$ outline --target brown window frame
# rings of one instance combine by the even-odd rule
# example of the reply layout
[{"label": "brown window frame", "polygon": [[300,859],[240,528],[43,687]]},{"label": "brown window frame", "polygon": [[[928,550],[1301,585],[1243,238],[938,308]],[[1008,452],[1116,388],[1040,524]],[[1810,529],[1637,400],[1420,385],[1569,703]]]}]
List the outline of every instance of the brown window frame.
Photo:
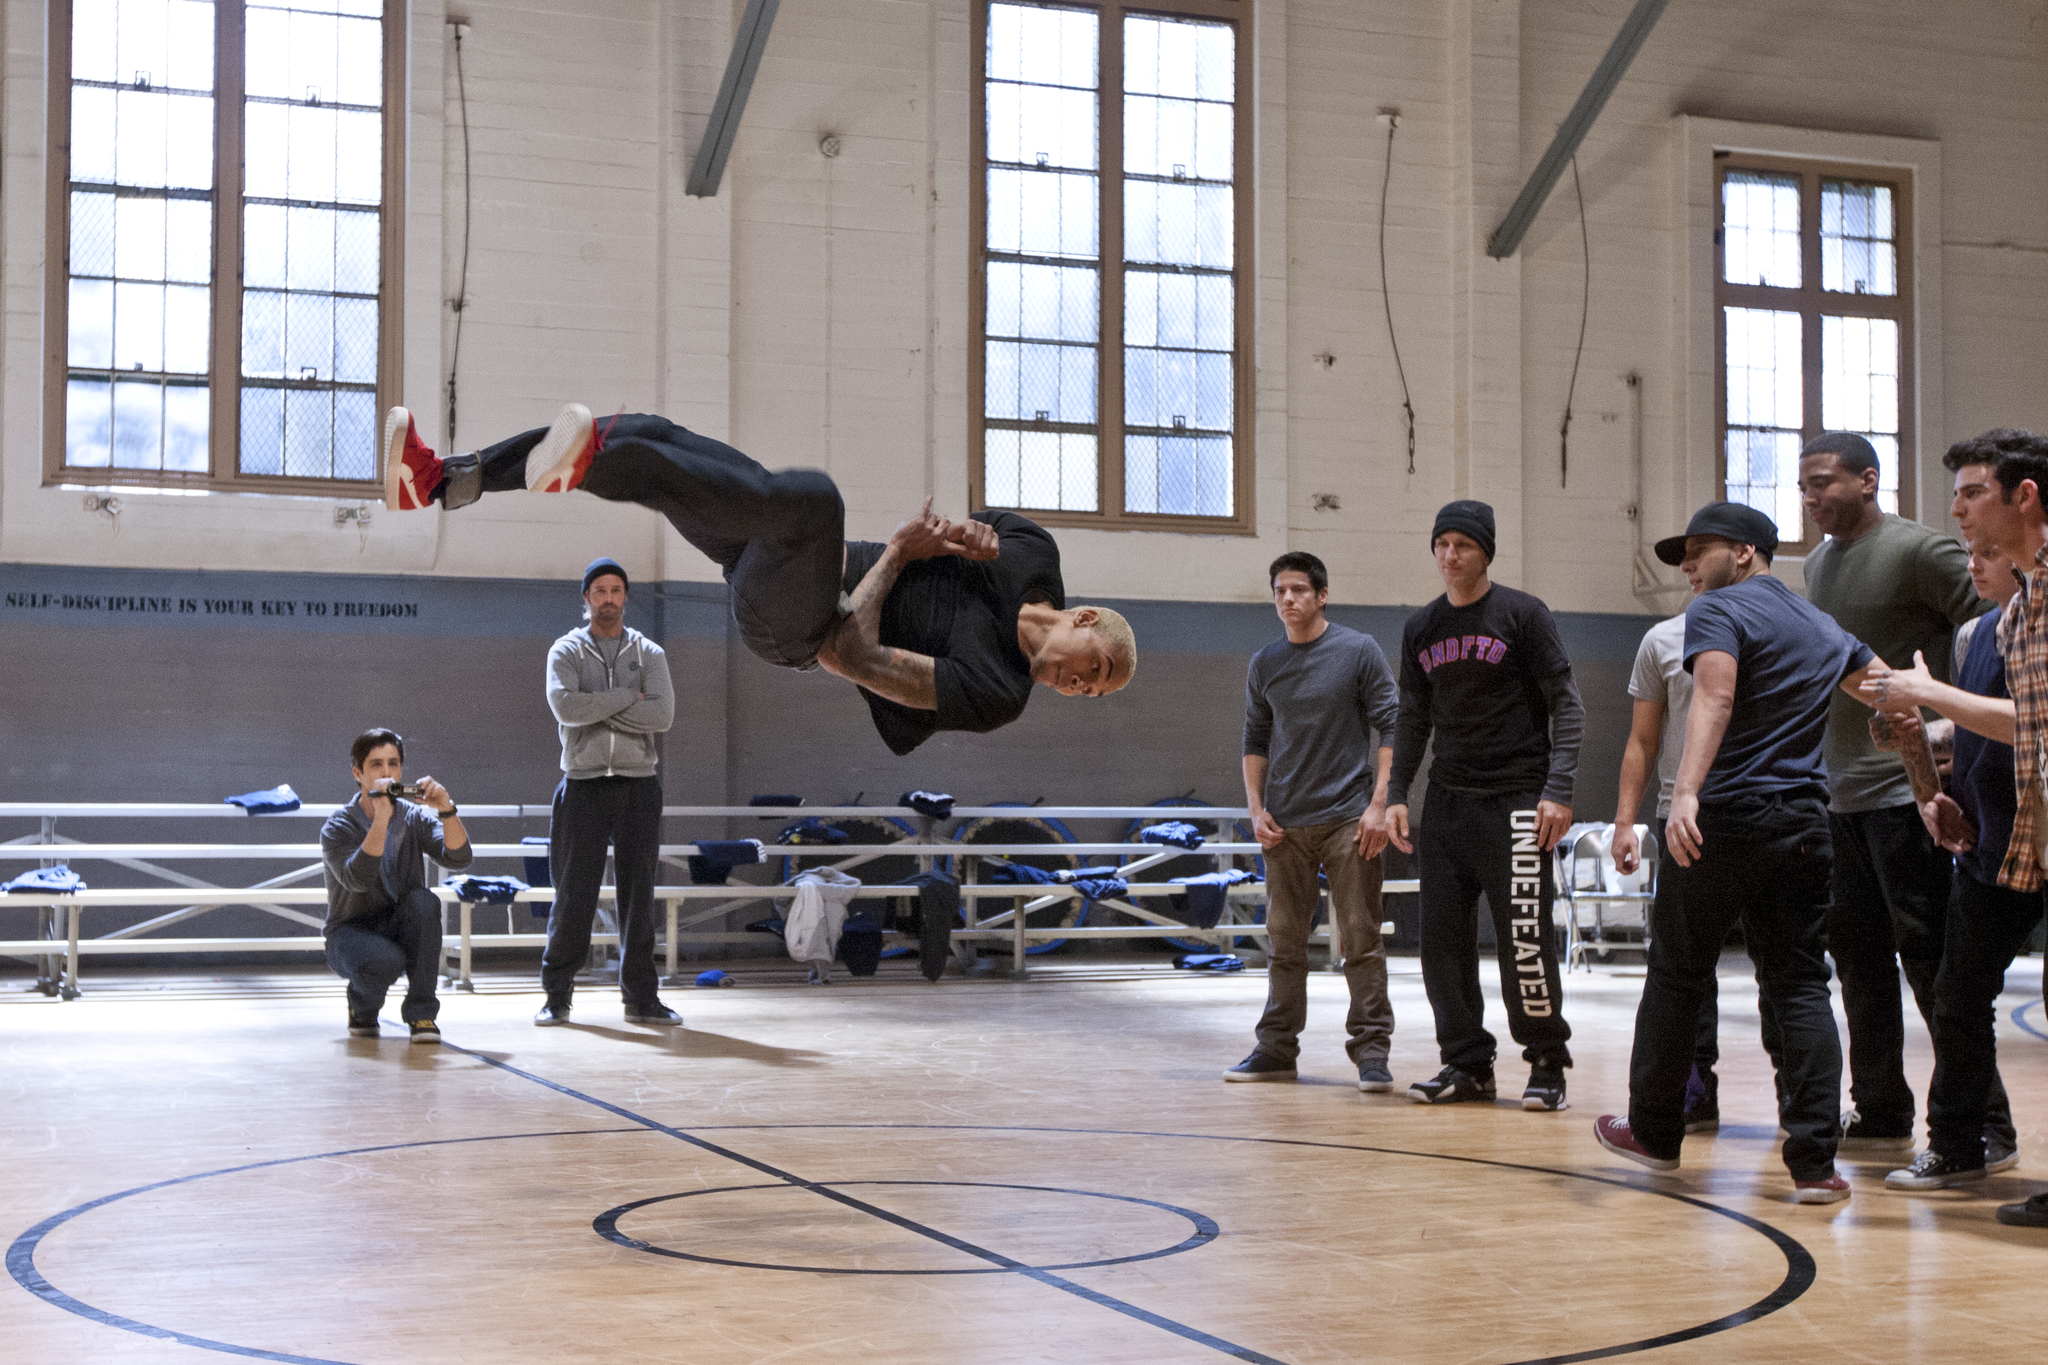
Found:
[{"label": "brown window frame", "polygon": [[[1098,103],[1098,264],[1101,288],[1096,436],[1098,511],[1080,512],[1044,508],[1014,508],[1034,521],[1052,527],[1255,535],[1253,431],[1256,376],[1253,354],[1252,230],[1253,110],[1251,0],[1159,0],[1142,4],[1111,0],[1046,0],[1046,7],[1095,11],[1100,17]],[[1233,275],[1234,332],[1232,390],[1233,513],[1228,517],[1124,512],[1124,386],[1123,131],[1122,122],[1123,18],[1128,14],[1227,21],[1234,26]],[[991,0],[977,0],[973,24],[970,135],[970,312],[968,409],[970,508],[984,511],[985,386],[987,301],[987,40]],[[1113,93],[1117,103],[1114,118],[1108,107]],[[1070,429],[1050,422],[1043,430]]]},{"label": "brown window frame", "polygon": [[[367,480],[239,473],[241,373],[244,73],[246,5],[243,0],[215,0],[214,144],[212,326],[209,354],[209,470],[202,472],[67,466],[66,391],[69,366],[68,333],[72,0],[50,0],[48,23],[44,339],[44,485],[109,485],[358,498],[381,495],[381,448],[377,477]],[[378,349],[376,409],[381,412],[393,405],[402,391],[403,335],[404,112],[407,68],[407,9],[396,0],[385,0],[383,23],[383,126]]]},{"label": "brown window frame", "polygon": [[[1914,310],[1913,174],[1909,168],[1717,150],[1714,165],[1714,273],[1716,485],[1720,499],[1727,497],[1727,357],[1726,308],[1738,307],[1800,313],[1802,320],[1802,444],[1822,434],[1822,317],[1890,318],[1899,328],[1898,513],[1912,519],[1917,511],[1917,394]],[[1801,288],[1730,284],[1725,278],[1725,177],[1730,169],[1800,176]],[[1823,290],[1820,224],[1821,181],[1842,180],[1890,186],[1895,196],[1896,293],[1889,295],[1855,294]],[[1778,554],[1800,556],[1817,547],[1823,536],[1802,509],[1800,541],[1780,545]]]}]

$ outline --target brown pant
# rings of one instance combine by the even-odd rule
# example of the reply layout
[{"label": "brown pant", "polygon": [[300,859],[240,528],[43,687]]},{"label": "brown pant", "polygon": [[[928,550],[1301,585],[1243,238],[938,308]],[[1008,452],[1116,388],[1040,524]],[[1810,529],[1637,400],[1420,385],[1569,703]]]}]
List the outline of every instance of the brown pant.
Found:
[{"label": "brown pant", "polygon": [[1307,944],[1318,902],[1318,869],[1327,877],[1332,915],[1339,934],[1350,997],[1346,1050],[1354,1064],[1387,1060],[1394,1023],[1387,985],[1385,953],[1381,932],[1381,860],[1361,858],[1356,845],[1357,820],[1353,819],[1287,829],[1282,843],[1265,852],[1269,938],[1269,992],[1267,1006],[1256,1028],[1260,1052],[1291,1062],[1299,1056],[1298,1036],[1307,1021]]}]

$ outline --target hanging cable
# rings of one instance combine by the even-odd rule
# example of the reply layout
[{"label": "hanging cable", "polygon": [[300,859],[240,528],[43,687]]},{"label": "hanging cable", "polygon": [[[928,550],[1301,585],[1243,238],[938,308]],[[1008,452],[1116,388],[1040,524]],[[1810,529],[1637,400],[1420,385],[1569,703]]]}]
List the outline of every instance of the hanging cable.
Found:
[{"label": "hanging cable", "polygon": [[455,319],[449,371],[446,387],[447,407],[446,447],[452,452],[458,449],[456,442],[458,395],[457,379],[464,318],[467,302],[467,274],[469,263],[471,231],[471,173],[470,136],[462,55],[463,35],[466,24],[454,23],[453,30],[462,140],[462,193],[463,213],[462,240],[457,293],[450,303]]},{"label": "hanging cable", "polygon": [[1403,393],[1403,408],[1407,424],[1407,473],[1414,474],[1416,442],[1415,415],[1396,338],[1388,282],[1386,251],[1386,223],[1394,137],[1399,118],[1391,113],[1387,117],[1388,133],[1379,216],[1378,248],[1383,300],[1390,343]]},{"label": "hanging cable", "polygon": [[1571,164],[1581,223],[1583,277],[1581,321],[1560,433],[1560,487],[1568,486],[1569,454],[1569,432],[1572,421],[1576,382],[1583,353],[1590,300],[1590,254],[1586,212],[1577,162],[1574,154]]}]

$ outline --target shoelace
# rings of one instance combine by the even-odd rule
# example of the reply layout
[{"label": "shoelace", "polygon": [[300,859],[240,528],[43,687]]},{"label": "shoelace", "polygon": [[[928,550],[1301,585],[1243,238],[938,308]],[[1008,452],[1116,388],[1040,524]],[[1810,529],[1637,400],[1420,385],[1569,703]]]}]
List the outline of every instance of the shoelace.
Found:
[{"label": "shoelace", "polygon": [[623,415],[624,411],[623,405],[607,422],[602,429],[594,433],[592,451],[592,456],[603,451],[606,438],[612,428]]}]

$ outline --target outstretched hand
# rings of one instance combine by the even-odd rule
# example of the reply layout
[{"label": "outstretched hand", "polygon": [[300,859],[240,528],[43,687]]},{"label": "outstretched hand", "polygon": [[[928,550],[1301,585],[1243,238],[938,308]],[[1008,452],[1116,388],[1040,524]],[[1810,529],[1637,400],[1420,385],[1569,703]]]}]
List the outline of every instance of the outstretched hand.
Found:
[{"label": "outstretched hand", "polygon": [[1896,669],[1880,674],[1873,670],[1873,675],[1860,683],[1858,689],[1865,703],[1882,712],[1898,714],[1931,704],[1937,683],[1927,665],[1922,652],[1915,650],[1912,668]]}]

